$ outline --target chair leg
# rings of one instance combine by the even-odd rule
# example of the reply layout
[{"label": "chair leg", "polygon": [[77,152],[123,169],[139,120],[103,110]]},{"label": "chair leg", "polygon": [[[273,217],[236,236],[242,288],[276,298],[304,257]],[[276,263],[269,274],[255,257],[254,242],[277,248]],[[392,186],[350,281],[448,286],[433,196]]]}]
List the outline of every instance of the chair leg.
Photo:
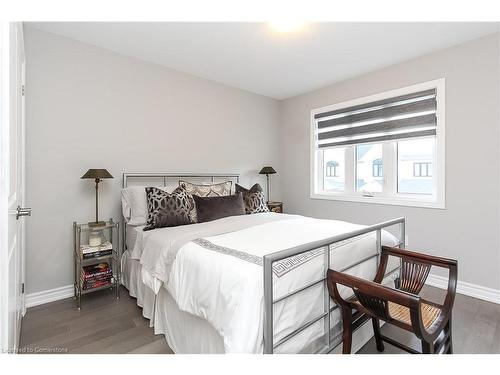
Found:
[{"label": "chair leg", "polygon": [[430,343],[424,340],[421,340],[422,350],[422,354],[434,354],[434,345],[432,342]]},{"label": "chair leg", "polygon": [[351,352],[352,340],[352,310],[349,308],[344,307],[343,309],[342,307],[343,330],[343,349],[342,353],[345,354],[350,354]]},{"label": "chair leg", "polygon": [[452,320],[450,315],[448,322],[445,327],[445,334],[448,334],[449,332],[449,346],[447,352],[446,350],[446,354],[453,354],[452,341]]},{"label": "chair leg", "polygon": [[382,352],[385,350],[384,345],[382,340],[380,336],[380,328],[379,319],[377,318],[372,318],[372,322],[377,351]]}]

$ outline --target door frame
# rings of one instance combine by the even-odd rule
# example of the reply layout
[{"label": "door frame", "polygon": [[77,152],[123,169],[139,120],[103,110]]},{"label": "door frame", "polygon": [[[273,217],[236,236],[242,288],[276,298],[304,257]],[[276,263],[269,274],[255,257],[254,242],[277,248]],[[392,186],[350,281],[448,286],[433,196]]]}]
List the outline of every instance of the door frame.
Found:
[{"label": "door frame", "polygon": [[[22,51],[22,64],[20,65],[21,71],[20,83],[22,88],[21,105],[21,132],[22,136],[21,141],[21,153],[23,162],[21,166],[21,206],[26,208],[26,154],[25,150],[26,140],[26,104],[25,100],[26,72],[26,62],[24,36],[23,24],[18,22],[16,31],[18,34],[18,58],[19,56],[19,51]],[[26,290],[25,283],[26,279],[25,275],[26,261],[26,219],[23,225],[21,234],[23,239],[20,253],[21,259],[20,271],[21,273],[21,282],[23,286],[20,301],[21,320],[26,313]],[[20,326],[19,328],[19,337],[20,335]]]},{"label": "door frame", "polygon": [[[19,276],[20,284],[24,283],[25,271],[25,240],[23,240],[18,255],[21,259],[14,264],[15,270],[9,269],[9,218],[13,213],[9,211],[10,169],[10,122],[13,115],[18,119],[21,111],[21,123],[18,125],[21,131],[20,151],[24,161],[25,155],[25,109],[24,96],[21,97],[21,109],[16,108],[17,113],[12,113],[12,100],[19,100],[11,97],[12,90],[11,81],[16,85],[16,94],[23,84],[24,86],[25,76],[25,69],[24,64],[19,65],[20,57],[25,61],[24,52],[23,24],[0,21],[0,163],[0,352],[4,352],[10,349],[18,350],[18,347],[9,348],[9,337],[14,336],[14,345],[19,346],[19,340],[21,320],[25,312],[25,302],[24,294],[20,289],[15,301],[9,301],[9,280],[11,272]],[[9,326],[9,305],[13,302],[16,306],[16,311],[20,314],[17,331],[13,332],[16,327]],[[20,171],[21,195],[20,200],[24,205],[25,195],[25,167],[23,162]],[[22,227],[21,237],[25,238],[25,222]],[[11,52],[14,47],[17,54],[14,60]],[[20,68],[21,74],[17,75]]]},{"label": "door frame", "polygon": [[10,75],[9,70],[10,26],[8,22],[0,22],[0,162],[0,234],[0,274],[0,348],[2,351],[8,347],[8,330],[4,327],[8,327],[8,226],[8,191],[9,187],[8,180],[9,156],[9,120],[10,94],[9,83]]}]

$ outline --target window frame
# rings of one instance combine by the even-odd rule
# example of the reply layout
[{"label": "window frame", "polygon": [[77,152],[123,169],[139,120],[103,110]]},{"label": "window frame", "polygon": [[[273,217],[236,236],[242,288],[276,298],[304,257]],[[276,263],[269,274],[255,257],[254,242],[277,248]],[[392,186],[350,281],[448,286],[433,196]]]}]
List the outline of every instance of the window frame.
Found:
[{"label": "window frame", "polygon": [[[445,100],[445,77],[435,80],[424,82],[401,88],[342,102],[311,110],[310,125],[310,198],[314,199],[344,201],[379,204],[441,209],[445,209]],[[398,158],[397,141],[382,142],[384,164],[383,165],[384,191],[380,193],[369,193],[356,191],[355,182],[356,171],[355,152],[355,147],[345,147],[345,166],[354,166],[354,168],[344,168],[346,185],[344,191],[323,191],[323,176],[318,172],[323,170],[323,157],[318,156],[323,154],[316,151],[316,121],[314,117],[316,114],[339,109],[425,90],[436,88],[436,115],[437,121],[434,157],[432,161],[432,169],[435,194],[429,195],[410,193],[398,193]],[[350,181],[354,181],[352,187]]]}]

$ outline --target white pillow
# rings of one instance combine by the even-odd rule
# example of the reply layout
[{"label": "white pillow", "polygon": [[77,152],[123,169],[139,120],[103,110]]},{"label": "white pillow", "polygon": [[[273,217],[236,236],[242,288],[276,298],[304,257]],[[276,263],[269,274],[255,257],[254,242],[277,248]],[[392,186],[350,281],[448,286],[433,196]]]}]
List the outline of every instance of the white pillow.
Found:
[{"label": "white pillow", "polygon": [[[141,225],[145,225],[147,221],[148,215],[147,198],[145,190],[146,186],[133,186],[122,189],[121,193],[122,199],[122,210],[124,218],[127,224],[134,226]],[[169,192],[167,187],[157,187],[160,189]]]}]

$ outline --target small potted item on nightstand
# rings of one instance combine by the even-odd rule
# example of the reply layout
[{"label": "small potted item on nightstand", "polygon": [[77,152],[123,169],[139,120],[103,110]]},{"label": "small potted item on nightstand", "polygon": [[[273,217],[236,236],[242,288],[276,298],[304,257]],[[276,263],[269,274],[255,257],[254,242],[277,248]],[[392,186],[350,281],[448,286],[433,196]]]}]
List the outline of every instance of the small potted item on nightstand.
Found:
[{"label": "small potted item on nightstand", "polygon": [[272,212],[279,213],[283,213],[283,202],[278,202],[274,201],[276,202],[267,202],[267,205],[270,211]]}]

